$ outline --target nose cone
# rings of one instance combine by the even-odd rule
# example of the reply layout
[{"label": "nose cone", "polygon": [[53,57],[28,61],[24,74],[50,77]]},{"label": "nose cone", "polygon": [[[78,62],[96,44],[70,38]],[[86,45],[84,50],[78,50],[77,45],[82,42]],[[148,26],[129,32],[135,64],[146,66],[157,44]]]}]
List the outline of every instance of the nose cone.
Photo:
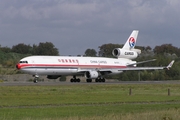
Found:
[{"label": "nose cone", "polygon": [[17,65],[16,63],[16,68],[19,70],[21,68],[19,62]]}]

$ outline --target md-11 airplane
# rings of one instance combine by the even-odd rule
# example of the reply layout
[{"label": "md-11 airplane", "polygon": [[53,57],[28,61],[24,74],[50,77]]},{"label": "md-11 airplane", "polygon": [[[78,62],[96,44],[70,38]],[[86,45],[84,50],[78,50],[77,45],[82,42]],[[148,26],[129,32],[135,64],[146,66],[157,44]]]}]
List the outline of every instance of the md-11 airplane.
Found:
[{"label": "md-11 airplane", "polygon": [[17,69],[29,74],[33,75],[35,78],[33,83],[37,83],[37,78],[38,80],[39,75],[47,75],[48,80],[49,79],[56,79],[62,76],[63,75],[71,75],[73,76],[70,81],[73,82],[80,82],[80,79],[75,77],[78,76],[85,76],[87,82],[92,82],[92,79],[95,79],[95,82],[105,82],[105,80],[104,76],[107,75],[112,75],[122,73],[123,71],[136,70],[154,70],[167,69],[171,68],[174,62],[174,60],[170,62],[171,63],[167,66],[161,67],[136,67],[138,63],[139,64],[153,61],[156,59],[138,62],[132,60],[138,57],[138,54],[142,53],[141,52],[141,50],[133,48],[135,47],[135,46],[138,34],[139,31],[135,30],[131,33],[131,34],[122,48],[115,48],[112,52],[113,56],[117,57],[116,58],[96,57],[84,57],[62,56],[32,56],[26,57],[20,60],[18,64],[16,66]]}]

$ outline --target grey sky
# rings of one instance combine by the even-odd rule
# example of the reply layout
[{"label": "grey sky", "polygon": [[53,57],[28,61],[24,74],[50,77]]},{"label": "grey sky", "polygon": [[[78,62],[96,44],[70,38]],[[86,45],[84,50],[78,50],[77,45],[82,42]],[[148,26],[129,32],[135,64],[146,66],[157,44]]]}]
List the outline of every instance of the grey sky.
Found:
[{"label": "grey sky", "polygon": [[0,0],[0,42],[1,46],[6,46],[11,47],[20,43],[30,44],[31,45],[35,44],[39,44],[39,42],[51,42],[59,49],[60,55],[83,55],[86,49],[91,48],[98,50],[98,46],[108,43],[113,43],[124,44],[130,34],[132,30],[136,29],[140,31],[138,38],[137,45],[144,46],[149,46],[153,47],[160,44],[170,43],[174,46],[179,47],[180,45],[179,39],[180,37],[180,6],[180,0]]}]

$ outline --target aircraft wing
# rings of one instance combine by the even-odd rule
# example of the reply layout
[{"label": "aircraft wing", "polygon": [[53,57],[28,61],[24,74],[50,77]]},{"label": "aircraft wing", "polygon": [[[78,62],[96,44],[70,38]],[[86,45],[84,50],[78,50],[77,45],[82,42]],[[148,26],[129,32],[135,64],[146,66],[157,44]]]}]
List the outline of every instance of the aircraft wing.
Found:
[{"label": "aircraft wing", "polygon": [[[168,66],[160,67],[130,67],[119,69],[123,71],[130,70],[154,70],[167,69],[169,70],[172,66],[174,64],[174,60],[172,60],[169,64]],[[145,62],[147,62],[146,60]],[[144,63],[143,61],[142,63]],[[154,61],[154,60],[153,59],[153,61]]]},{"label": "aircraft wing", "polygon": [[169,65],[162,67],[128,67],[128,66],[125,68],[111,69],[102,69],[98,71],[101,72],[107,72],[112,73],[114,71],[127,71],[140,70],[138,71],[147,70],[155,70],[168,69],[169,70],[172,66],[174,64],[174,60],[170,62]]},{"label": "aircraft wing", "polygon": [[136,71],[151,70],[155,70],[168,69],[169,70],[172,66],[174,64],[174,60],[170,62],[169,65],[162,67],[131,67],[133,66],[129,67],[129,64],[127,67],[123,68],[119,68],[105,69],[93,69],[95,68],[89,69],[78,69],[78,73],[83,74],[88,71],[93,70],[94,70],[101,73],[103,75],[120,72],[127,71],[135,71],[136,69]]}]

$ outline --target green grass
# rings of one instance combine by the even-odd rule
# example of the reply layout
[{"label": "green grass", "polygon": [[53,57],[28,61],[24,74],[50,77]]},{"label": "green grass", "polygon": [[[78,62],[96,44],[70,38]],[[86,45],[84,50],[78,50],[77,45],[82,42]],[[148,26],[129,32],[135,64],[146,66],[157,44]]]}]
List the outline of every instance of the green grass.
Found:
[{"label": "green grass", "polygon": [[[120,116],[130,115],[135,115],[141,113],[148,113],[148,111],[154,112],[157,111],[165,110],[170,111],[168,108],[174,107],[174,105],[165,105],[167,104],[162,105],[156,104],[158,105],[134,105],[124,104],[122,105],[113,105],[85,106],[63,106],[53,107],[29,108],[5,108],[1,109],[0,118],[1,120],[4,118],[9,120],[12,119],[23,119],[27,118],[32,119],[53,119],[64,118],[62,119],[69,118],[77,118],[75,117],[83,118],[102,117],[100,118],[108,117],[112,115],[119,117]],[[177,109],[175,108],[171,110],[177,111]]]},{"label": "green grass", "polygon": [[[165,120],[171,118],[172,120],[180,117],[180,85],[176,84],[140,85],[106,85],[71,85],[49,86],[0,86],[0,119],[9,120],[17,119],[28,120],[40,119],[45,120],[51,120],[66,119],[64,120],[95,119],[122,119],[126,120],[130,118],[134,120],[139,120],[140,118],[138,116],[145,119],[146,116],[152,116],[155,118],[149,117],[150,118],[159,120],[160,119]],[[171,94],[172,95],[168,96],[168,89],[171,89]],[[130,87],[132,90],[132,95],[129,95],[129,91]]]}]

